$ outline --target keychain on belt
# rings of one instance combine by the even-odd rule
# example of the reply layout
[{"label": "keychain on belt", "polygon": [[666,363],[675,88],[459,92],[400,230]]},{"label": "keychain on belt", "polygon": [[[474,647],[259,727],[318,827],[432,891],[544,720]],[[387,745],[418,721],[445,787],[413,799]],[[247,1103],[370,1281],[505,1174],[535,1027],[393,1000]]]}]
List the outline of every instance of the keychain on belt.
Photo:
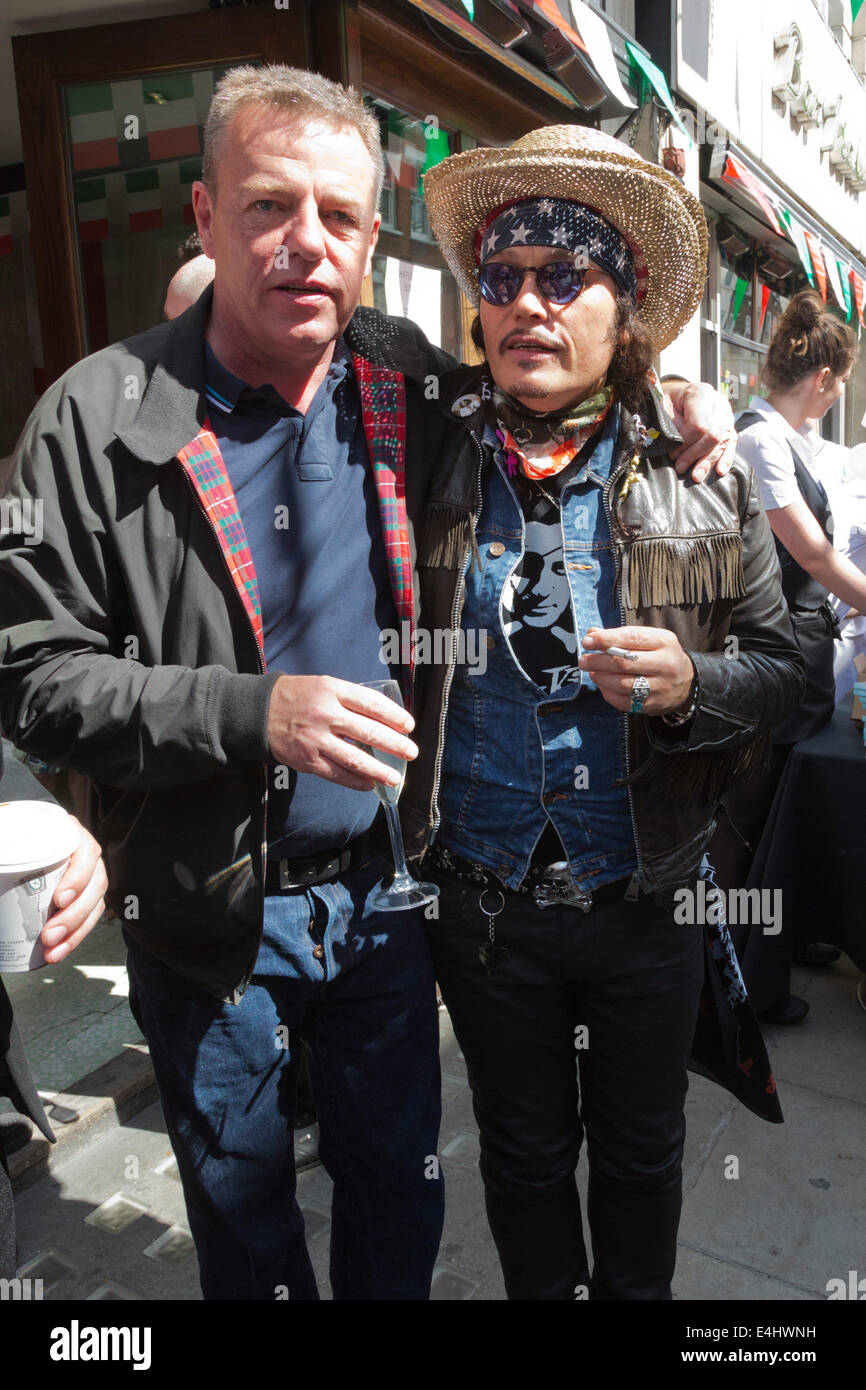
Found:
[{"label": "keychain on belt", "polygon": [[492,975],[495,970],[499,969],[508,957],[509,953],[508,948],[495,945],[495,918],[503,911],[505,904],[504,894],[499,889],[500,905],[492,910],[484,908],[484,898],[490,890],[485,887],[479,897],[479,907],[481,911],[488,919],[488,939],[479,949],[478,953],[480,961],[487,971],[488,976]]}]

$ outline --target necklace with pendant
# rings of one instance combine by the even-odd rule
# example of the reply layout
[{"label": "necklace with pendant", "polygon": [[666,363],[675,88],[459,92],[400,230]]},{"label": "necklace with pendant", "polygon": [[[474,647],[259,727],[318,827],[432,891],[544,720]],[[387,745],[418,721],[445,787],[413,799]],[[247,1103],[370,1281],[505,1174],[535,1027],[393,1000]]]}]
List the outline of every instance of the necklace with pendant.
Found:
[{"label": "necklace with pendant", "polygon": [[530,479],[538,488],[542,494],[554,508],[558,508],[559,504],[558,500],[549,493],[542,485],[538,479]]}]

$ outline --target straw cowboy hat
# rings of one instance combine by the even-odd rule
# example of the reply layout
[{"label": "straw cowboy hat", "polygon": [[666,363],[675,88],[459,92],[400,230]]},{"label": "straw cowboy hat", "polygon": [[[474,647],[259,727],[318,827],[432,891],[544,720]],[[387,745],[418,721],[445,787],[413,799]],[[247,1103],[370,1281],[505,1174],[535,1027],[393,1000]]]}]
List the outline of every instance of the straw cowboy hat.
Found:
[{"label": "straw cowboy hat", "polygon": [[704,289],[708,239],[706,222],[699,202],[672,174],[640,157],[629,146],[595,129],[576,125],[548,126],[528,133],[506,149],[481,148],[451,156],[433,167],[424,177],[424,193],[433,231],[447,263],[467,299],[478,305],[477,254],[480,243],[479,230],[495,209],[520,199],[551,197],[570,199],[592,208],[620,231],[633,254],[638,286],[637,312],[657,350],[672,342],[697,309]]}]

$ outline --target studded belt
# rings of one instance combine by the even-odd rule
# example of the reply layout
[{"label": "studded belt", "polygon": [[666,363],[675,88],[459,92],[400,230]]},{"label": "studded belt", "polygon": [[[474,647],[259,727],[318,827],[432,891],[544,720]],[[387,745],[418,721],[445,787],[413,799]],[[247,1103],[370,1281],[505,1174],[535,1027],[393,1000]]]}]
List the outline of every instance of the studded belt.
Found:
[{"label": "studded belt", "polygon": [[641,891],[635,875],[593,889],[581,890],[573,882],[567,861],[556,861],[547,865],[530,864],[522,882],[517,888],[507,887],[488,866],[469,861],[443,846],[435,844],[429,849],[424,865],[444,871],[462,881],[508,894],[531,896],[536,905],[542,908],[557,906],[575,906],[587,913],[596,905],[606,901],[620,899],[635,901],[640,897]]}]

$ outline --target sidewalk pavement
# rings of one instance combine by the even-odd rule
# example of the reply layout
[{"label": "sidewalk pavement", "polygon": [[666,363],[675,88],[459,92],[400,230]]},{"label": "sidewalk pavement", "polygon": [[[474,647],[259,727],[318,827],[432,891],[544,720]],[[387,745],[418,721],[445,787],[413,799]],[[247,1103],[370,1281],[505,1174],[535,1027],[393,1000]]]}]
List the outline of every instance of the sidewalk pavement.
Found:
[{"label": "sidewalk pavement", "polygon": [[[826,1299],[828,1280],[866,1272],[866,1103],[863,1085],[866,1016],[854,997],[859,973],[845,958],[822,971],[795,967],[793,989],[811,1002],[809,1019],[793,1029],[765,1029],[786,1123],[776,1127],[756,1118],[711,1082],[692,1076],[688,1100],[683,1212],[674,1295],[676,1299],[802,1301]],[[77,975],[44,972],[12,982],[39,1088],[57,1093],[54,1101],[82,1118],[55,1126],[61,1142],[52,1149],[40,1139],[13,1156],[21,1277],[42,1278],[46,1300],[89,1299],[199,1300],[195,1255],[185,1223],[182,1194],[143,1044],[126,1005],[119,930],[115,924],[99,926],[91,952],[78,954]],[[478,1142],[464,1066],[446,1013],[441,1014],[444,1115],[440,1154],[446,1178],[446,1226],[434,1279],[434,1300],[503,1300],[505,1295],[494,1248],[487,1229],[477,1164]],[[299,1193],[322,1297],[330,1297],[327,1273],[331,1181],[318,1165],[299,1174]],[[103,1062],[82,1081],[73,1081],[76,1056]],[[581,1160],[578,1181],[585,1199],[586,1163]]]}]

